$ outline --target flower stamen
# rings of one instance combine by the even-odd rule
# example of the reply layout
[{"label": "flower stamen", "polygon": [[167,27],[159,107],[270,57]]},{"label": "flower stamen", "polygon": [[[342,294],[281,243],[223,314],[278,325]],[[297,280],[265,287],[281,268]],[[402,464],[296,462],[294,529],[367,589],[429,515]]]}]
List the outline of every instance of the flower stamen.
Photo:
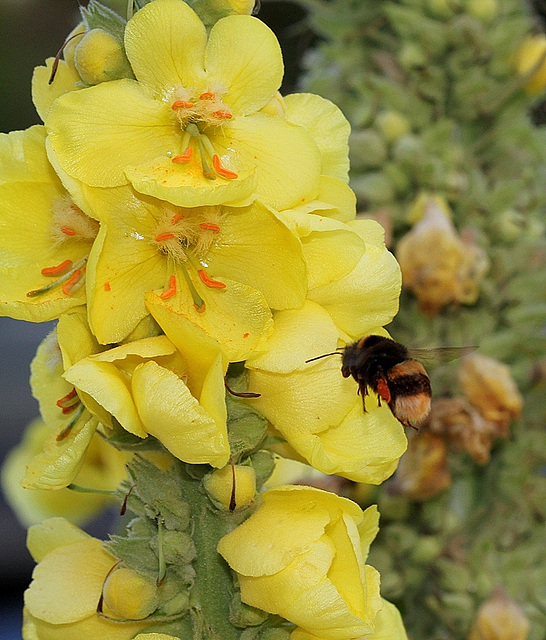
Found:
[{"label": "flower stamen", "polygon": [[219,281],[214,280],[208,276],[204,270],[201,269],[197,272],[201,279],[204,284],[209,287],[219,289],[223,289],[227,286],[225,284]]},{"label": "flower stamen", "polygon": [[82,415],[85,407],[82,403],[78,409],[76,413],[70,421],[57,436],[55,440],[59,442],[68,437],[72,429],[76,424]]},{"label": "flower stamen", "polygon": [[238,178],[238,174],[236,172],[229,170],[222,165],[219,157],[216,153],[213,156],[213,165],[216,172],[221,176],[227,179],[234,179]]},{"label": "flower stamen", "polygon": [[171,275],[169,279],[169,288],[160,295],[160,298],[164,300],[169,299],[175,295],[177,291],[177,287],[176,278],[174,275]]},{"label": "flower stamen", "polygon": [[71,260],[68,259],[55,266],[50,267],[46,267],[41,270],[41,274],[47,277],[54,276],[62,275],[71,267],[73,263]]},{"label": "flower stamen", "polygon": [[179,212],[179,213],[174,214],[171,219],[171,224],[174,225],[178,223],[180,221],[185,218],[184,214]]},{"label": "flower stamen", "polygon": [[180,265],[186,281],[191,292],[195,307],[198,312],[205,312],[205,302],[200,296],[196,289],[186,268],[184,265]]},{"label": "flower stamen", "polygon": [[70,236],[74,236],[76,235],[76,231],[70,227],[64,226],[60,228],[63,234]]},{"label": "flower stamen", "polygon": [[220,233],[220,228],[218,224],[204,222],[199,225],[202,229],[214,231],[212,232],[216,233]]},{"label": "flower stamen", "polygon": [[[40,288],[26,293],[27,297],[35,297],[51,290],[60,285],[63,285],[63,294],[64,292],[67,296],[71,287],[72,288],[81,277],[84,270],[84,266],[87,261],[87,256],[71,266],[74,267],[54,281]],[[73,280],[73,276],[77,271],[77,277]]]},{"label": "flower stamen", "polygon": [[80,269],[75,269],[72,273],[70,277],[62,286],[62,290],[65,295],[69,295],[72,288],[79,282],[82,275],[84,271],[84,268]]},{"label": "flower stamen", "polygon": [[175,234],[170,232],[164,232],[166,233],[162,233],[155,237],[155,241],[158,242],[162,242],[168,240],[174,239],[175,238]]},{"label": "flower stamen", "polygon": [[181,164],[189,162],[193,155],[193,147],[189,146],[185,149],[185,150],[183,154],[173,157],[171,161],[175,163]]},{"label": "flower stamen", "polygon": [[172,104],[171,108],[174,110],[181,108],[192,108],[194,105],[194,103],[187,101],[181,100],[177,100]]}]

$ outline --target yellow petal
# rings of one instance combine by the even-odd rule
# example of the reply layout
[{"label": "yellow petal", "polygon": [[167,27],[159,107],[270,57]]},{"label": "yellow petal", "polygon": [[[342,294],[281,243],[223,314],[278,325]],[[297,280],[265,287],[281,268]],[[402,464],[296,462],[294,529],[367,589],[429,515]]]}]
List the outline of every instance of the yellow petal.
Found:
[{"label": "yellow petal", "polygon": [[45,63],[45,66],[39,66],[35,67],[32,78],[32,99],[38,113],[42,121],[45,121],[52,103],[61,95],[70,91],[79,90],[83,88],[80,77],[75,68],[63,60],[59,60],[58,65],[53,82],[49,83],[51,77],[54,58],[48,58]]},{"label": "yellow petal", "polygon": [[256,202],[252,206],[238,209],[231,208],[226,211],[226,215],[221,224],[221,238],[217,245],[212,247],[206,260],[211,272],[217,273],[221,281],[223,276],[248,285],[262,292],[270,308],[279,309],[300,307],[305,299],[306,287],[306,268],[298,238],[288,229],[286,225],[264,206]]},{"label": "yellow petal", "polygon": [[260,20],[251,16],[236,15],[218,20],[211,30],[206,50],[206,67],[208,75],[227,90],[224,101],[238,115],[246,115],[254,112],[266,105],[281,85],[283,74],[282,52],[274,33]]},{"label": "yellow petal", "polygon": [[0,133],[0,165],[2,169],[0,176],[0,184],[15,182],[56,182],[61,186],[47,160],[44,144],[46,136],[45,128],[39,124],[22,131],[13,131],[8,134]]},{"label": "yellow petal", "polygon": [[308,297],[322,306],[329,312],[339,328],[355,339],[369,333],[372,328],[388,324],[397,312],[401,280],[399,265],[391,253],[372,244],[367,244],[365,253],[353,271],[344,276],[338,281],[309,290]]},{"label": "yellow petal", "polygon": [[29,527],[27,534],[27,547],[33,558],[36,562],[40,562],[47,554],[57,548],[69,545],[78,542],[87,540],[92,537],[81,529],[62,517],[56,517],[45,520],[38,524]]},{"label": "yellow petal", "polygon": [[407,636],[400,613],[395,605],[382,598],[382,607],[374,620],[375,630],[368,636],[366,640],[407,640]]},{"label": "yellow petal", "polygon": [[347,183],[349,166],[348,151],[348,139],[350,132],[350,127],[349,123],[338,107],[328,100],[314,94],[290,94],[284,98],[286,117],[289,121],[304,127],[312,136],[320,150],[322,162],[322,174],[343,180]]},{"label": "yellow petal", "polygon": [[114,227],[111,231],[103,222],[89,257],[87,282],[89,323],[92,330],[99,342],[103,344],[118,342],[124,339],[148,313],[144,303],[145,293],[161,286],[166,280],[167,263],[164,256],[159,253],[156,248],[145,241],[140,241],[125,233],[118,232]]},{"label": "yellow petal", "polygon": [[[192,207],[221,204],[246,200],[253,193],[256,183],[254,167],[245,159],[238,163],[237,170],[238,177],[234,179],[217,178],[212,180],[204,176],[201,161],[197,153],[188,164],[173,163],[171,159],[174,154],[155,156],[141,164],[127,167],[125,172],[133,187],[141,193],[158,198],[179,206]],[[227,159],[233,154],[232,150],[226,154]],[[224,166],[228,164],[222,157]],[[175,148],[171,143],[169,150]]]},{"label": "yellow petal", "polygon": [[51,624],[65,624],[75,622],[96,614],[96,610],[106,575],[116,562],[115,558],[104,550],[100,541],[93,538],[89,538],[63,547],[59,547],[48,553],[34,569],[32,582],[25,593],[25,605],[33,616]]},{"label": "yellow petal", "polygon": [[341,222],[346,222],[351,221],[355,218],[356,212],[356,196],[348,184],[339,179],[323,175],[320,177],[319,190],[314,200],[304,202],[290,210],[299,213],[313,213],[324,216],[330,217]]},{"label": "yellow petal", "polygon": [[307,368],[306,360],[310,358],[335,351],[337,347],[339,332],[329,314],[317,304],[307,300],[301,309],[280,311],[274,313],[274,330],[268,345],[267,351],[262,354],[249,358],[246,363],[247,368],[258,369],[275,373],[286,373]]},{"label": "yellow petal", "polygon": [[51,144],[61,166],[70,176],[92,186],[101,187],[111,187],[126,184],[127,180],[124,172],[127,167],[135,166],[163,155],[170,149],[178,152],[179,134],[172,119],[172,110],[168,104],[150,98],[135,80],[124,79],[117,81],[106,82],[77,92],[70,92],[59,97],[53,104],[48,115],[47,128]]},{"label": "yellow petal", "polygon": [[91,332],[87,320],[87,315],[85,307],[81,306],[63,314],[59,319],[57,326],[57,338],[63,361],[63,365],[65,369],[71,366],[80,360],[94,353],[101,351],[105,347],[101,347],[94,336]]},{"label": "yellow petal", "polygon": [[363,520],[358,526],[359,533],[363,556],[365,561],[368,554],[369,548],[376,536],[379,530],[379,513],[376,505],[372,505],[366,509],[363,514]]},{"label": "yellow petal", "polygon": [[86,420],[83,416],[70,431],[67,437],[57,442],[57,433],[52,433],[45,442],[42,452],[33,458],[27,465],[26,472],[22,482],[23,489],[55,489],[64,488],[74,480],[84,462],[85,454],[98,425],[96,418]]},{"label": "yellow petal", "polygon": [[204,74],[204,56],[206,41],[206,29],[193,10],[185,3],[178,0],[156,0],[140,9],[128,23],[125,32],[125,44],[127,55],[137,79],[152,91],[161,92],[182,85],[186,87],[202,86]]},{"label": "yellow petal", "polygon": [[302,198],[313,199],[318,192],[320,177],[320,156],[318,148],[305,129],[290,123],[280,116],[271,116],[264,113],[256,113],[247,117],[237,118],[231,123],[224,126],[222,135],[215,131],[210,137],[216,149],[222,150],[218,155],[231,155],[233,148],[236,152],[238,161],[245,167],[250,166],[257,167],[256,197],[263,203],[279,211],[299,204]]},{"label": "yellow petal", "polygon": [[223,467],[229,459],[229,447],[227,439],[227,428],[225,422],[221,431],[215,421],[191,394],[185,383],[172,372],[159,366],[153,360],[136,366],[133,374],[131,384],[133,395],[138,412],[146,430],[161,441],[169,451],[179,459],[192,464],[210,464],[217,467]]},{"label": "yellow petal", "polygon": [[253,400],[253,404],[291,443],[296,434],[308,434],[319,433],[339,424],[355,404],[356,396],[355,383],[341,377],[339,361],[333,357],[319,361],[303,370],[283,374],[273,373],[256,369],[249,371],[249,388],[262,396]]}]

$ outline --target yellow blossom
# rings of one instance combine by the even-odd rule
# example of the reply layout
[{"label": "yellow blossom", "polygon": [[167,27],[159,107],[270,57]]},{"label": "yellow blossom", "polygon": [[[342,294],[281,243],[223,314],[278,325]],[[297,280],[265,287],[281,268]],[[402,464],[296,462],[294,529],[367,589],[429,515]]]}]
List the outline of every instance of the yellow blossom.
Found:
[{"label": "yellow blossom", "polygon": [[378,572],[366,563],[359,532],[375,531],[378,515],[374,506],[363,512],[357,504],[333,494],[309,487],[288,485],[269,490],[263,496],[263,503],[248,520],[220,540],[218,550],[238,575],[242,601],[250,605],[281,616],[299,626],[303,631],[328,640],[343,640],[364,635],[374,631],[377,614],[381,607]]},{"label": "yellow blossom", "polygon": [[[28,525],[36,523],[55,515],[63,516],[76,523],[83,523],[111,503],[112,498],[105,493],[81,493],[64,488],[54,491],[43,489],[26,489],[21,486],[21,479],[30,460],[43,450],[44,442],[51,430],[40,420],[36,420],[27,427],[22,442],[9,453],[2,468],[2,485],[7,499],[22,523]],[[104,491],[114,491],[119,483],[125,478],[126,455],[108,444],[103,438],[95,434],[90,440],[83,463],[73,479],[75,484]]]},{"label": "yellow blossom", "polygon": [[510,598],[502,588],[496,588],[489,599],[484,602],[478,611],[476,619],[470,631],[468,640],[524,640],[528,638],[530,626],[529,621],[520,607],[514,600]]},{"label": "yellow blossom", "polygon": [[281,51],[275,36],[261,21],[249,15],[232,15],[218,21],[207,34],[204,24],[183,0],[155,0],[136,12],[125,28],[125,46],[136,80],[121,79],[62,95],[54,102],[46,120],[53,152],[63,170],[74,179],[93,187],[112,187],[130,183],[139,191],[187,207],[242,201],[253,194],[278,210],[293,205],[303,196],[316,194],[320,173],[320,154],[314,142],[304,128],[289,123],[283,118],[259,112],[279,90],[283,72]]},{"label": "yellow blossom", "polygon": [[106,579],[118,560],[104,549],[101,542],[76,528],[69,526],[63,518],[55,518],[29,528],[27,543],[30,551],[38,563],[33,573],[33,579],[25,594],[25,605],[23,629],[23,640],[95,640],[102,637],[114,640],[129,640],[150,624],[143,621],[114,622],[98,614],[97,609]]},{"label": "yellow blossom", "polygon": [[47,160],[45,149],[45,129],[39,125],[26,130],[0,135],[0,159],[2,166],[2,176],[0,180],[0,315],[38,322],[52,319],[68,309],[85,302],[85,273],[88,254],[98,231],[98,223],[89,217],[74,204]]}]

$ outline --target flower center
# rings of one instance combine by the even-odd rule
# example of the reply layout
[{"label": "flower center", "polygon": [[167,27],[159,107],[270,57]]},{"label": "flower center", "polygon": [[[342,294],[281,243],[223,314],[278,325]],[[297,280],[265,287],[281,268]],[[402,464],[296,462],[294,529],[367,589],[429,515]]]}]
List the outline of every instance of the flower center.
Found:
[{"label": "flower center", "polygon": [[[169,258],[181,268],[187,284],[192,294],[196,308],[200,311],[204,310],[204,302],[195,289],[189,273],[193,269],[204,284],[211,288],[220,289],[225,288],[225,284],[210,277],[205,270],[207,268],[206,257],[212,246],[217,242],[221,232],[221,223],[224,215],[220,207],[202,207],[197,209],[180,209],[165,211],[164,215],[158,220],[150,238],[151,243],[155,245],[159,251]],[[176,295],[178,285],[175,275],[170,275],[166,289],[160,296],[163,299],[168,299]]]},{"label": "flower center", "polygon": [[178,121],[183,132],[182,145],[183,153],[170,158],[174,164],[184,164],[190,162],[194,154],[199,155],[203,174],[207,178],[213,180],[219,177],[229,180],[238,178],[238,173],[224,166],[220,156],[215,149],[207,133],[226,124],[234,115],[221,99],[226,90],[198,92],[180,87],[173,92],[170,98],[172,100],[171,107]]},{"label": "flower center", "polygon": [[[66,243],[83,243],[84,249],[91,246],[99,230],[99,223],[83,213],[67,196],[54,202],[52,206],[52,217],[50,233],[53,250],[59,250]],[[63,294],[70,295],[80,288],[83,283],[83,276],[85,272],[88,252],[83,252],[82,258],[74,263],[71,259],[65,259],[58,263],[41,268],[41,275],[50,280],[40,288],[28,292],[26,297],[36,297],[57,287],[61,287]]]}]

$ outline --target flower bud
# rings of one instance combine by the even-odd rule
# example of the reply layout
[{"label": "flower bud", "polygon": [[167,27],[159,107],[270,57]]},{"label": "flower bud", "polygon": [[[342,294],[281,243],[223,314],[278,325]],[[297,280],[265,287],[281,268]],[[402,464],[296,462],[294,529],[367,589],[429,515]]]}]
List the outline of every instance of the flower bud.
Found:
[{"label": "flower bud", "polygon": [[408,119],[397,111],[386,111],[379,114],[376,119],[376,122],[385,138],[388,142],[394,142],[403,135],[409,133],[411,126]]},{"label": "flower bud", "polygon": [[399,493],[412,500],[427,500],[447,488],[452,483],[447,463],[447,448],[443,438],[434,434],[423,431],[418,437],[408,437],[408,448],[405,454],[401,459],[397,470],[390,486],[390,492]]},{"label": "flower bud", "polygon": [[524,86],[526,92],[530,95],[538,95],[543,91],[546,85],[546,35],[530,36],[523,42],[516,55],[515,65],[518,75],[525,75],[533,71],[531,75]]},{"label": "flower bud", "polygon": [[429,196],[424,199],[420,197],[412,208],[411,215],[413,219],[418,215],[419,209],[423,208],[423,216],[410,232],[401,239],[396,252],[405,285],[415,293],[422,311],[428,315],[433,316],[449,303],[473,303],[477,297],[479,284],[487,268],[487,260],[484,252],[471,241],[464,241],[457,233],[446,211],[445,201],[441,197]]},{"label": "flower bud", "polygon": [[90,31],[83,37],[76,47],[74,53],[74,61],[78,72],[83,81],[89,85],[95,85],[103,82],[132,76],[132,72],[121,43],[112,35],[105,30],[96,28]]},{"label": "flower bud", "polygon": [[211,500],[229,510],[232,501],[233,485],[235,482],[235,509],[239,509],[249,504],[254,498],[256,491],[256,474],[252,467],[240,465],[235,465],[235,478],[234,480],[231,465],[227,465],[221,469],[216,470],[208,474],[203,480],[205,488]]},{"label": "flower bud", "polygon": [[509,422],[520,414],[522,406],[522,398],[510,373],[509,367],[490,357],[474,353],[464,358],[459,368],[459,379],[465,394],[472,405],[476,407],[483,417],[497,426],[497,436],[506,438]]},{"label": "flower bud", "polygon": [[103,591],[103,610],[106,615],[124,620],[141,620],[147,617],[156,610],[159,600],[157,586],[132,570],[122,567],[110,574],[105,581]]},{"label": "flower bud", "polygon": [[431,411],[427,423],[427,428],[433,433],[444,436],[451,444],[468,452],[478,464],[484,464],[488,462],[493,441],[498,435],[496,425],[485,420],[478,411],[471,406],[462,396],[452,398],[439,398],[432,403]]},{"label": "flower bud", "polygon": [[528,637],[530,624],[522,610],[502,589],[498,588],[493,593],[491,597],[482,605],[478,611],[476,619],[467,640],[524,640]]}]

